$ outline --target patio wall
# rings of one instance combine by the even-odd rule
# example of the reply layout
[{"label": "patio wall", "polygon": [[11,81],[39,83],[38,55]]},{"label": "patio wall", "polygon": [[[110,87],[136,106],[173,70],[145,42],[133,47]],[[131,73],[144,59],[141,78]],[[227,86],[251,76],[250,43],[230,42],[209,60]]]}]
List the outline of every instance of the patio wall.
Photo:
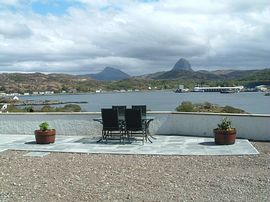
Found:
[{"label": "patio wall", "polygon": [[[151,134],[162,135],[180,135],[201,136],[212,137],[213,133],[212,131],[217,125],[223,117],[228,117],[233,122],[233,126],[237,128],[237,137],[255,140],[265,140],[270,141],[270,115],[261,115],[251,114],[245,115],[241,114],[224,114],[202,113],[189,113],[167,112],[161,111],[163,112],[148,112],[148,116],[154,116],[155,120],[150,125],[150,130]],[[62,135],[89,136],[101,136],[101,124],[92,120],[94,118],[100,117],[100,113],[94,112],[83,112],[81,113],[0,113],[0,134],[24,134],[32,135],[34,130],[38,129],[38,125],[43,121],[47,121],[51,126],[57,130],[57,134]]]}]

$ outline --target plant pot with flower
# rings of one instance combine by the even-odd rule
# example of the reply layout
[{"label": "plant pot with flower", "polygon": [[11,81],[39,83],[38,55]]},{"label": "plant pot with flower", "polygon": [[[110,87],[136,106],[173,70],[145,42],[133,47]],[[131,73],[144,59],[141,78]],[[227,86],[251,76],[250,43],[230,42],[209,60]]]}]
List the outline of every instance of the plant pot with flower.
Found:
[{"label": "plant pot with flower", "polygon": [[218,124],[218,128],[216,128],[212,131],[214,132],[215,144],[220,145],[230,145],[235,143],[236,135],[236,128],[233,128],[232,126],[232,122],[226,118],[225,118],[220,121],[222,122]]},{"label": "plant pot with flower", "polygon": [[50,128],[48,123],[46,122],[44,122],[39,125],[40,130],[39,128],[39,130],[35,130],[35,135],[36,143],[39,144],[47,144],[54,143],[55,141],[56,130]]}]

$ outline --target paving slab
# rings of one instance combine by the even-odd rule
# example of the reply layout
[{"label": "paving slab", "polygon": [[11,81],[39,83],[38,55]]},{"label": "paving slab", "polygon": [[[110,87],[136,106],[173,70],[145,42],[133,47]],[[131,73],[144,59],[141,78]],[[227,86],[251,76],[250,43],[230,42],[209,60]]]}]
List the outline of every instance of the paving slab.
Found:
[{"label": "paving slab", "polygon": [[[247,139],[237,139],[234,145],[215,145],[213,138],[182,136],[156,136],[152,143],[146,141],[143,145],[141,141],[136,141],[129,143],[121,143],[118,141],[109,141],[106,143],[97,143],[98,137],[74,136],[57,136],[54,144],[36,144],[33,135],[1,135],[0,151],[11,150],[19,150],[32,151],[28,156],[38,156],[47,155],[48,152],[61,152],[84,153],[128,154],[158,155],[255,155],[259,153],[253,145]],[[42,152],[40,153],[34,153],[36,152]]]}]

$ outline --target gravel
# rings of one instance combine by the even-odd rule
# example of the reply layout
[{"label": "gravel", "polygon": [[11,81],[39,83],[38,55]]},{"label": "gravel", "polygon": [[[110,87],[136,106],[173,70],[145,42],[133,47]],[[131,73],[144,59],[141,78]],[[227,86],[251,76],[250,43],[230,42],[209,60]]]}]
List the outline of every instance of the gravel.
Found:
[{"label": "gravel", "polygon": [[252,142],[260,153],[259,155],[231,156],[174,156],[142,155],[118,155],[96,154],[52,153],[43,157],[35,157],[23,156],[28,152],[22,151],[6,151],[0,153],[0,201],[120,201],[257,201],[270,201],[270,142]]}]

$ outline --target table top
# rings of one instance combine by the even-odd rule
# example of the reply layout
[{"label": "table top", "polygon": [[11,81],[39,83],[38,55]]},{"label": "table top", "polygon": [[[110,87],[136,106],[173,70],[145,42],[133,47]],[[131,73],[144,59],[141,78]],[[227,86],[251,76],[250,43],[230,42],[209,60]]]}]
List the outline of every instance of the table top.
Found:
[{"label": "table top", "polygon": [[[147,121],[151,121],[155,119],[155,117],[151,116],[142,116],[142,120]],[[100,122],[102,121],[102,117],[97,117],[99,118],[95,118],[92,120]],[[118,118],[120,121],[125,120],[124,116],[119,116]]]}]

